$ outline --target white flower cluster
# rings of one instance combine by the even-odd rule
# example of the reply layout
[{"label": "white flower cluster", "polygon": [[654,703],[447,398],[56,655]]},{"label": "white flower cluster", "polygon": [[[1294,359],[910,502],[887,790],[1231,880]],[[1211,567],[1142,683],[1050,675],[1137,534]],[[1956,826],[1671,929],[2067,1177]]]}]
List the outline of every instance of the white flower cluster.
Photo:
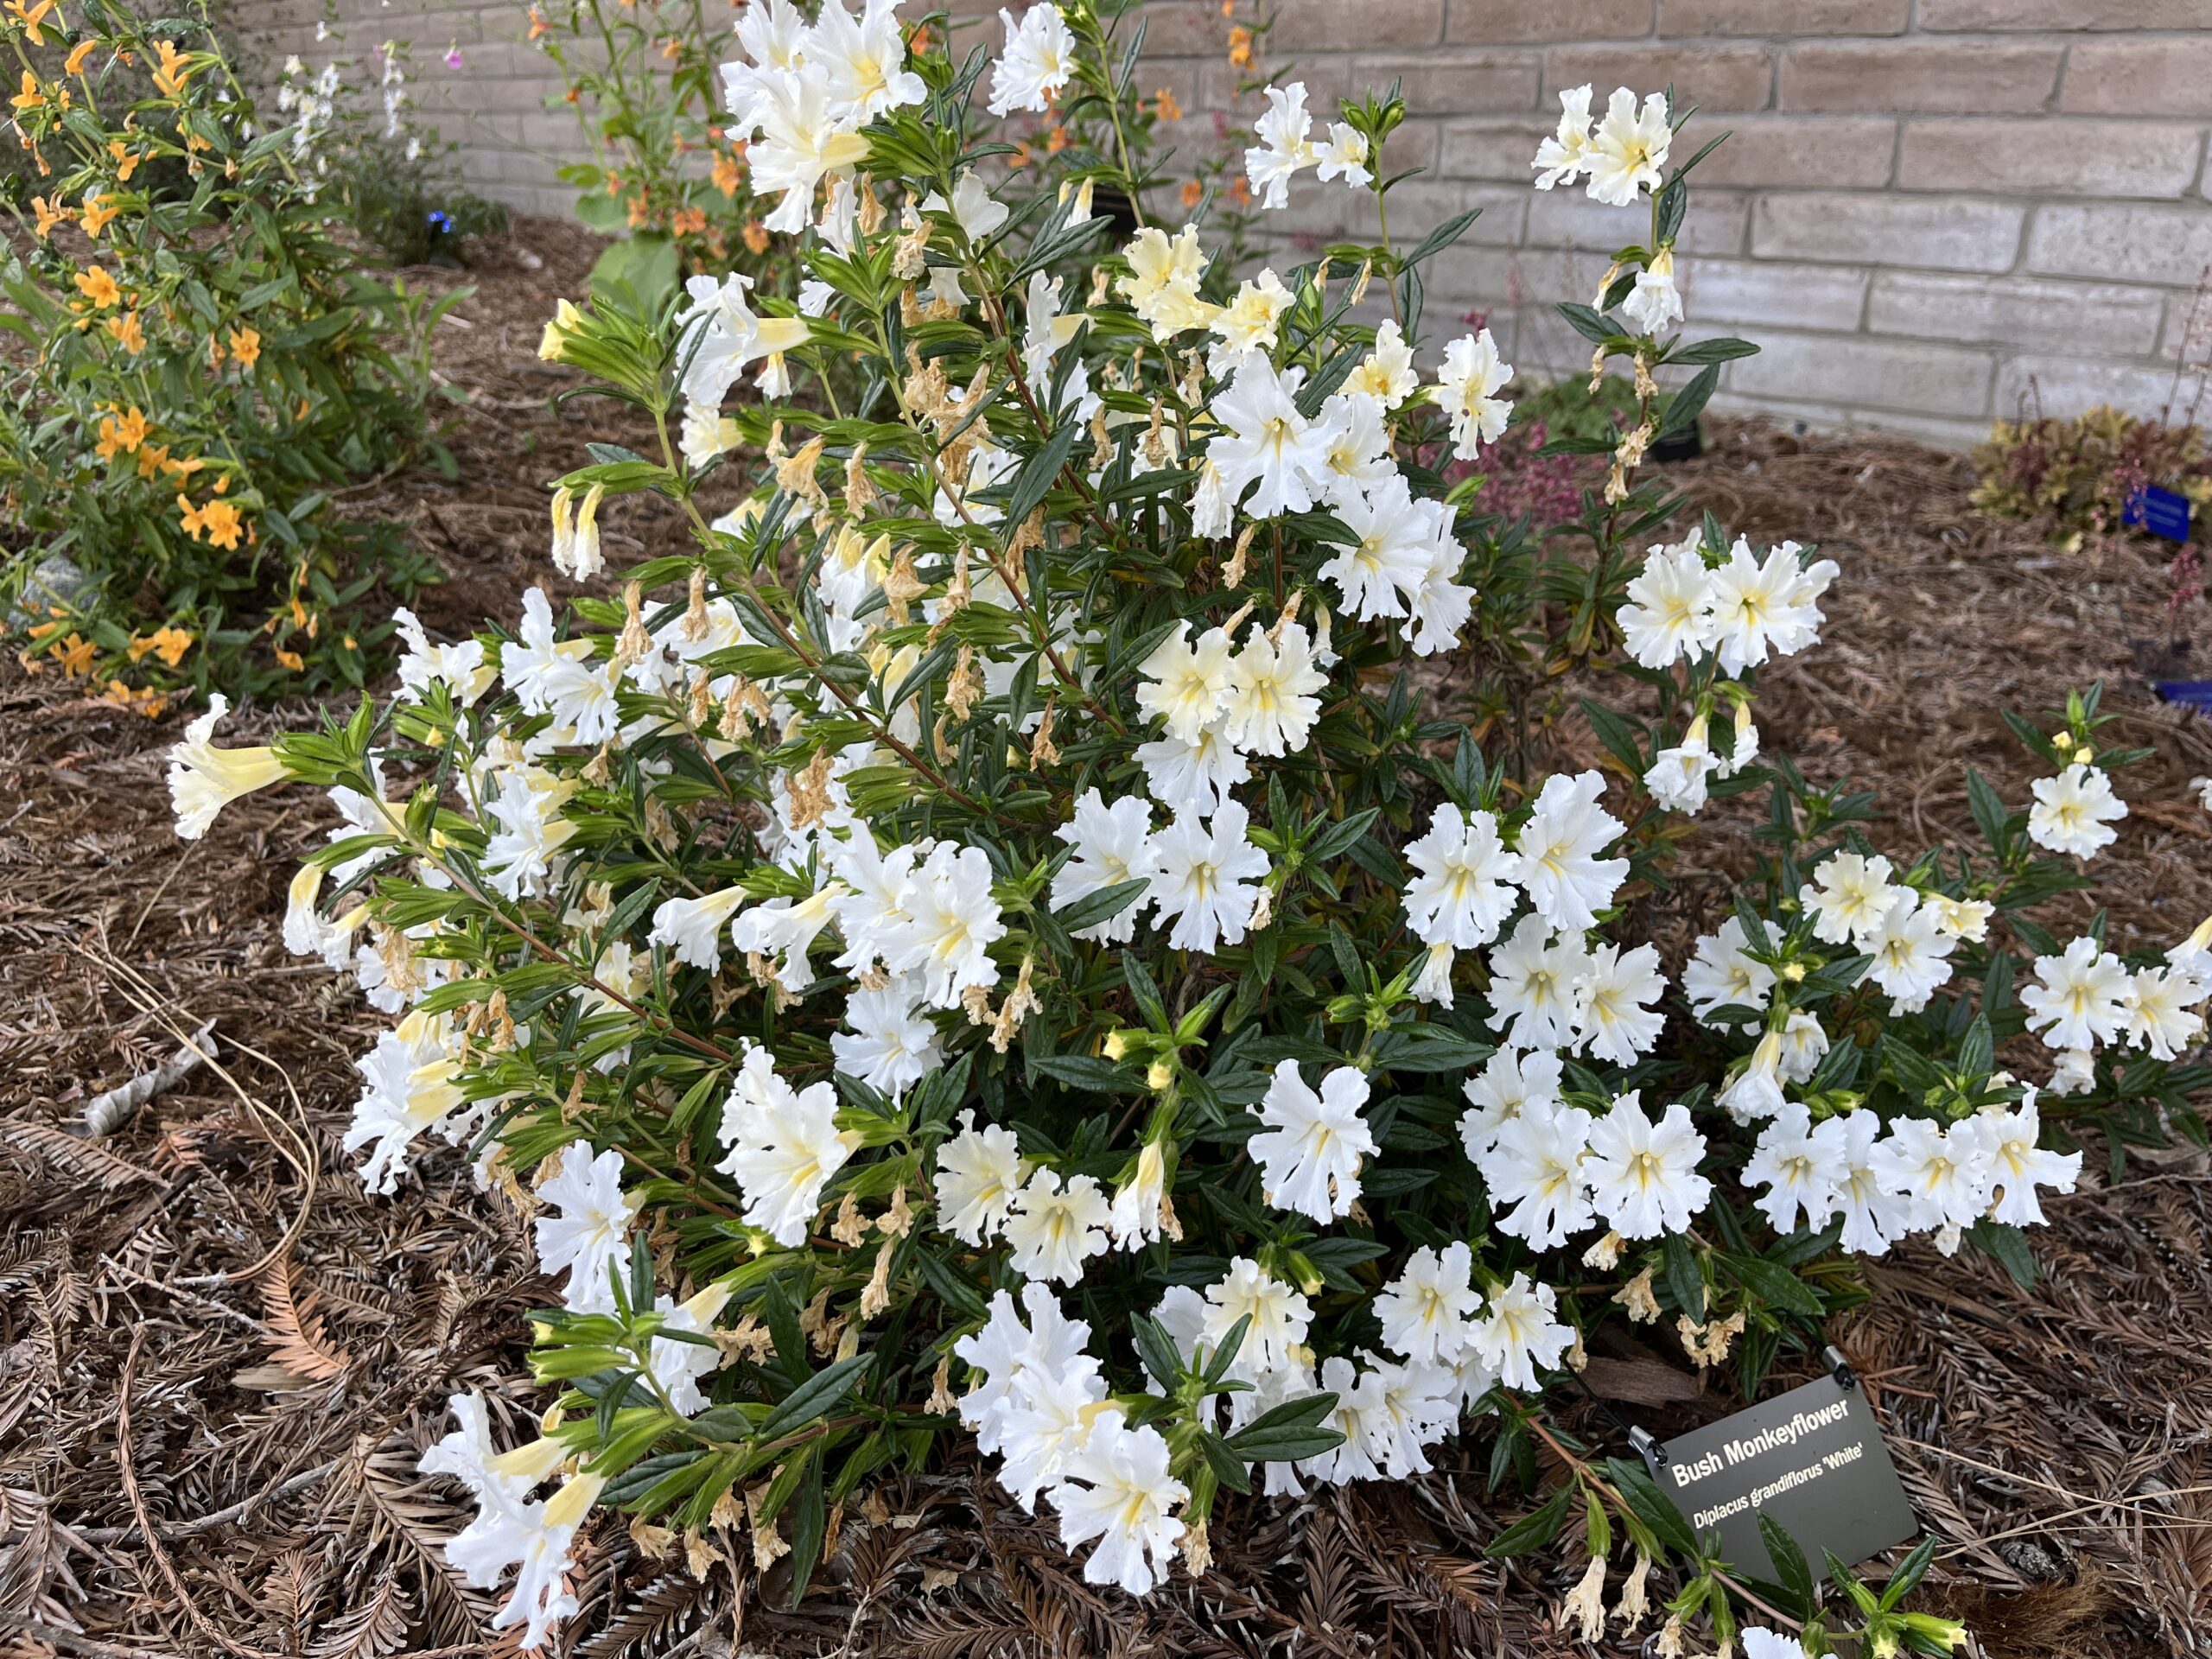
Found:
[{"label": "white flower cluster", "polygon": [[1280,209],[1287,207],[1289,181],[1309,166],[1318,168],[1320,180],[1341,179],[1348,187],[1360,189],[1370,182],[1369,140],[1347,122],[1333,122],[1325,140],[1318,143],[1312,139],[1313,117],[1305,106],[1306,88],[1301,80],[1285,87],[1266,87],[1268,107],[1255,124],[1260,143],[1246,149],[1244,158],[1249,182],[1262,208]]}]

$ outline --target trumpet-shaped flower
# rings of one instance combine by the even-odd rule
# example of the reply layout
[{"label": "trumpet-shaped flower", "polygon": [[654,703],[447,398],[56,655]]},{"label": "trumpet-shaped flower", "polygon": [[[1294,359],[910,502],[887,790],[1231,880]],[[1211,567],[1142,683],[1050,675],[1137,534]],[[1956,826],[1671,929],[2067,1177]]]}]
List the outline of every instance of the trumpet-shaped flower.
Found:
[{"label": "trumpet-shaped flower", "polygon": [[1518,899],[1513,886],[1522,872],[1520,856],[1504,849],[1495,815],[1484,810],[1466,811],[1448,803],[1435,809],[1428,833],[1406,845],[1404,856],[1418,873],[1403,894],[1409,927],[1426,944],[1446,943],[1456,949],[1471,949],[1492,941]]},{"label": "trumpet-shaped flower", "polygon": [[1254,352],[1238,364],[1228,385],[1214,398],[1213,413],[1224,429],[1210,443],[1207,455],[1220,470],[1225,493],[1233,505],[1253,487],[1255,491],[1244,511],[1258,519],[1310,510],[1329,486],[1330,430],[1300,414],[1294,401],[1306,377],[1302,367],[1279,372],[1262,355]]},{"label": "trumpet-shaped flower", "polygon": [[1555,136],[1543,139],[1531,164],[1536,174],[1535,188],[1547,192],[1560,183],[1572,183],[1586,172],[1590,163],[1592,86],[1586,85],[1560,91],[1561,116]]},{"label": "trumpet-shaped flower", "polygon": [[2020,1001],[2029,1013],[2028,1029],[2040,1033],[2047,1047],[2083,1051],[2119,1039],[2128,1024],[2128,997],[2133,988],[2130,975],[2114,954],[2103,950],[2093,936],[2075,938],[2061,955],[2038,957],[2035,962],[2036,980],[2020,988]]},{"label": "trumpet-shaped flower", "polygon": [[1081,1279],[1083,1262],[1109,1249],[1110,1202],[1097,1181],[1089,1175],[1077,1175],[1064,1183],[1057,1172],[1041,1168],[1034,1171],[1014,1196],[1002,1229],[1012,1249],[1011,1261],[1015,1271],[1026,1277],[1064,1284],[1073,1284]]},{"label": "trumpet-shaped flower", "polygon": [[987,1237],[1003,1228],[1012,1213],[1014,1197],[1022,1185],[1026,1169],[1014,1131],[995,1124],[976,1128],[972,1108],[961,1115],[958,1131],[938,1147],[934,1186],[942,1226],[970,1246],[981,1247]]},{"label": "trumpet-shaped flower", "polygon": [[1320,699],[1314,694],[1327,688],[1327,677],[1314,668],[1312,637],[1301,624],[1287,621],[1271,633],[1254,626],[1243,645],[1229,664],[1227,696],[1222,715],[1224,737],[1235,747],[1271,758],[1304,748],[1320,709]]},{"label": "trumpet-shaped flower", "polygon": [[1510,1388],[1532,1389],[1537,1386],[1539,1369],[1554,1370],[1573,1338],[1573,1329],[1555,1319],[1556,1296],[1551,1286],[1532,1283],[1526,1273],[1516,1272],[1508,1283],[1491,1294],[1483,1315],[1474,1323],[1472,1344],[1500,1383]]},{"label": "trumpet-shaped flower", "polygon": [[1579,1108],[1530,1098],[1513,1117],[1498,1124],[1488,1154],[1475,1160],[1496,1205],[1513,1207],[1497,1217],[1500,1230],[1522,1238],[1537,1249],[1555,1248],[1595,1220],[1585,1166],[1590,1149],[1592,1115]]},{"label": "trumpet-shaped flower", "polygon": [[1571,778],[1558,773],[1546,779],[1531,816],[1520,829],[1516,845],[1522,863],[1520,878],[1539,915],[1556,927],[1580,931],[1595,925],[1597,911],[1609,905],[1629,869],[1628,860],[1596,857],[1622,834],[1624,826],[1601,806],[1605,782],[1599,773],[1589,770]]},{"label": "trumpet-shaped flower", "polygon": [[748,1048],[737,1080],[723,1107],[719,1136],[728,1150],[715,1166],[735,1178],[745,1199],[744,1219],[788,1249],[804,1243],[825,1186],[849,1157],[857,1141],[836,1128],[836,1096],[834,1085],[824,1080],[797,1090],[776,1071],[767,1049]]},{"label": "trumpet-shaped flower", "polygon": [[1305,107],[1306,88],[1302,80],[1285,88],[1266,87],[1267,107],[1255,124],[1260,143],[1244,150],[1247,179],[1262,208],[1280,209],[1288,206],[1288,182],[1297,173],[1320,162],[1321,153],[1309,138],[1313,118]]},{"label": "trumpet-shaped flower", "polygon": [[1662,180],[1672,137],[1665,96],[1656,92],[1647,95],[1639,108],[1632,91],[1619,87],[1611,95],[1606,113],[1588,145],[1582,165],[1588,176],[1588,194],[1594,199],[1616,207],[1634,203],[1643,188],[1657,190]]},{"label": "trumpet-shaped flower", "polygon": [[1086,1582],[1117,1585],[1132,1595],[1142,1595],[1166,1577],[1185,1523],[1171,1512],[1189,1498],[1188,1488],[1169,1474],[1172,1455],[1165,1438],[1150,1427],[1130,1429],[1120,1408],[1109,1407],[1096,1414],[1081,1450],[1066,1460],[1065,1477],[1048,1494],[1059,1516],[1062,1542],[1071,1550],[1096,1538],[1097,1542],[1084,1567]]},{"label": "trumpet-shaped flower", "polygon": [[1618,1099],[1611,1111],[1591,1127],[1589,1160],[1585,1166],[1595,1209],[1624,1239],[1634,1240],[1686,1230],[1709,1199],[1713,1184],[1696,1171],[1707,1150],[1705,1138],[1693,1127],[1687,1109],[1679,1103],[1670,1105],[1656,1123],[1643,1111],[1636,1090]]},{"label": "trumpet-shaped flower", "polygon": [[1154,879],[1159,922],[1173,924],[1168,942],[1176,948],[1207,954],[1222,944],[1240,944],[1251,924],[1263,889],[1255,881],[1269,874],[1268,855],[1248,839],[1249,815],[1243,804],[1228,800],[1209,823],[1179,817],[1154,838],[1158,873]]},{"label": "trumpet-shaped flower", "polygon": [[1369,1096],[1366,1076],[1352,1066],[1334,1067],[1323,1078],[1319,1094],[1304,1082],[1294,1058],[1280,1061],[1257,1112],[1264,1129],[1247,1143],[1247,1151],[1262,1172],[1262,1194],[1268,1205],[1325,1222],[1345,1216],[1359,1196],[1361,1158],[1376,1154],[1377,1146],[1360,1111]]},{"label": "trumpet-shaped flower", "polygon": [[[1071,821],[1053,833],[1074,850],[1053,878],[1049,894],[1053,909],[1062,910],[1096,893],[1134,880],[1149,880],[1154,870],[1150,805],[1141,796],[1123,796],[1109,807],[1095,787],[1077,799]],[[1104,921],[1077,931],[1074,937],[1096,942],[1126,944],[1131,940],[1146,900],[1142,894]]]},{"label": "trumpet-shaped flower", "polygon": [[1459,1134],[1469,1159],[1481,1165],[1506,1127],[1530,1107],[1560,1105],[1563,1066],[1558,1054],[1542,1050],[1522,1054],[1509,1047],[1496,1051],[1479,1073],[1465,1080],[1462,1091],[1471,1106],[1459,1121]]},{"label": "trumpet-shaped flower", "polygon": [[1433,398],[1451,419],[1454,456],[1463,460],[1477,459],[1483,443],[1494,442],[1503,435],[1510,416],[1511,404],[1494,395],[1513,378],[1513,366],[1502,361],[1490,330],[1484,327],[1476,335],[1449,341]]},{"label": "trumpet-shaped flower", "polygon": [[221,693],[211,695],[208,710],[188,724],[183,741],[173,747],[167,777],[180,839],[201,839],[219,811],[232,800],[282,780],[286,775],[283,761],[270,747],[217,749],[210,741],[215,727],[226,716],[230,704]]},{"label": "trumpet-shaped flower", "polygon": [[1004,51],[993,67],[988,107],[993,114],[1004,117],[1016,111],[1043,111],[1074,74],[1076,41],[1058,7],[1049,3],[1033,6],[1018,20],[1003,10],[999,15],[1007,34]]},{"label": "trumpet-shaped flower", "polygon": [[579,1145],[569,1147],[556,1174],[537,1188],[540,1202],[554,1207],[556,1213],[539,1215],[534,1224],[540,1268],[549,1275],[569,1269],[565,1303],[573,1312],[610,1312],[615,1306],[610,1283],[610,1268],[626,1281],[630,1267],[629,1227],[639,1204],[621,1190],[626,1161],[620,1151],[609,1148],[586,1160]]},{"label": "trumpet-shaped flower", "polygon": [[2108,774],[2101,768],[2079,763],[2068,766],[2057,777],[2037,779],[2031,786],[2036,802],[2028,814],[2028,835],[2036,844],[2056,852],[2089,859],[2118,839],[2118,832],[2109,826],[2127,816],[2127,806],[2113,793]]}]

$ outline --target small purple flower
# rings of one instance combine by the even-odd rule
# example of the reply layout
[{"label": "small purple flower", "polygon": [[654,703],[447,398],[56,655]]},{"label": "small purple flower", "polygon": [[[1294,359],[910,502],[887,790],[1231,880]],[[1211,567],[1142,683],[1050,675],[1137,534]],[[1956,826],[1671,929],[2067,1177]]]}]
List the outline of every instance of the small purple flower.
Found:
[{"label": "small purple flower", "polygon": [[444,61],[448,68],[457,70],[463,67],[463,56],[456,42],[450,44],[448,53],[444,55]]}]

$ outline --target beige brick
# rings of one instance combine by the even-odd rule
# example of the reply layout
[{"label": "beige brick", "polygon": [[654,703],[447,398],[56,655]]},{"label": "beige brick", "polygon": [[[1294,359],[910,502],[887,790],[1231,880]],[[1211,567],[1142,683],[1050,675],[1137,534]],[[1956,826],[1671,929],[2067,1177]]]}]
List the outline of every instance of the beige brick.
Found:
[{"label": "beige brick", "polygon": [[1742,326],[1778,326],[1848,333],[1859,327],[1869,282],[1866,271],[1834,266],[1712,258],[1685,258],[1677,266],[1687,309],[1691,319]]},{"label": "beige brick", "polygon": [[2036,272],[2190,286],[2212,260],[2212,215],[2202,208],[2131,205],[2050,204],[2039,208],[2029,235],[2027,268]]},{"label": "beige brick", "polygon": [[1649,92],[1672,84],[1684,105],[1695,104],[1702,111],[1762,110],[1770,107],[1773,70],[1770,53],[1764,47],[1746,45],[1688,47],[1669,46],[1629,48],[1556,48],[1546,54],[1544,81],[1547,104],[1554,105],[1558,92],[1587,83],[1595,88],[1594,102],[1601,107],[1608,90],[1623,85]]},{"label": "beige brick", "polygon": [[[1402,249],[1414,245],[1434,226],[1472,207],[1481,213],[1463,235],[1460,245],[1514,245],[1524,239],[1529,191],[1517,187],[1471,186],[1424,178],[1405,181],[1390,192],[1389,206],[1394,243]],[[1359,225],[1371,227],[1375,218],[1371,197],[1360,193]]]},{"label": "beige brick", "polygon": [[2041,278],[1997,278],[1887,270],[1876,275],[1868,315],[1868,332],[2003,345],[2059,339],[2081,350],[2119,356],[2143,355],[2154,348],[2165,305],[2158,291],[2108,283],[2088,284]]},{"label": "beige brick", "polygon": [[1995,413],[2009,419],[2024,408],[2058,418],[2070,417],[2098,404],[2109,404],[2140,416],[2157,416],[2173,393],[2174,381],[2171,368],[2114,363],[2108,360],[2024,354],[2005,361],[1997,379]]},{"label": "beige brick", "polygon": [[1807,35],[1893,35],[1904,32],[1910,0],[1661,0],[1658,32],[1663,36],[1794,38]]},{"label": "beige brick", "polygon": [[1879,188],[1892,178],[1897,124],[1888,118],[1854,117],[1744,117],[1722,118],[1714,123],[1715,134],[1728,132],[1729,137],[1701,162],[1691,177],[1694,186]]},{"label": "beige brick", "polygon": [[[1230,21],[1223,17],[1216,0],[1154,0],[1134,16],[1123,22],[1118,37],[1125,43],[1141,16],[1146,30],[1141,56],[1145,59],[1187,56],[1219,57],[1225,62]],[[980,41],[989,46],[995,54],[1003,47],[1003,34],[992,7],[986,11],[983,28],[958,31],[957,56]]]},{"label": "beige brick", "polygon": [[[1648,210],[1612,207],[1590,200],[1580,186],[1531,194],[1528,236],[1531,245],[1610,250],[1643,240],[1650,232]],[[1742,251],[1748,199],[1726,191],[1693,192],[1690,210],[1677,245],[1684,253],[1735,254]]]},{"label": "beige brick", "polygon": [[2197,176],[2203,139],[2200,128],[2136,122],[2069,119],[2058,121],[1909,120],[1901,137],[1898,179],[1906,189],[1998,189],[2048,194],[2177,198],[2187,193]]},{"label": "beige brick", "polygon": [[1923,31],[2128,30],[2189,29],[2212,27],[2212,0],[1920,0],[1915,24]]},{"label": "beige brick", "polygon": [[1725,376],[1728,390],[1739,396],[1800,397],[1816,387],[1825,401],[1936,416],[1974,416],[1986,412],[1995,361],[1989,353],[1960,348],[1766,330],[1759,336],[1760,354],[1730,364]]},{"label": "beige brick", "polygon": [[1543,0],[1540,4],[1523,0],[1452,0],[1446,37],[1456,42],[1473,43],[1641,39],[1650,35],[1654,24],[1655,0]]},{"label": "beige brick", "polygon": [[[1417,57],[1332,57],[1313,60],[1298,72],[1308,88],[1308,109],[1319,111],[1332,108],[1338,99],[1383,92],[1396,80],[1410,111],[1426,118],[1533,109],[1541,69],[1535,54],[1479,54],[1448,49]],[[1223,64],[1209,66],[1200,83],[1205,111],[1226,108],[1238,74]]]},{"label": "beige brick", "polygon": [[2032,111],[2044,108],[2056,87],[2063,52],[2061,46],[1913,41],[1880,43],[1830,42],[1791,45],[1782,54],[1779,105],[1785,110],[1834,111],[1935,111],[1949,114]]},{"label": "beige brick", "polygon": [[1277,57],[1291,53],[1332,50],[1352,51],[1433,46],[1444,38],[1445,0],[1276,0],[1274,26],[1268,36],[1268,45]]},{"label": "beige brick", "polygon": [[1446,178],[1516,181],[1526,183],[1535,177],[1530,162],[1541,142],[1555,130],[1552,124],[1532,119],[1459,121],[1446,123],[1442,129],[1439,170]]},{"label": "beige brick", "polygon": [[2212,116],[2212,39],[2088,40],[2074,45],[2069,54],[2061,92],[2060,107],[2067,111],[2103,114]]},{"label": "beige brick", "polygon": [[1756,205],[1751,228],[1751,249],[1758,257],[1799,258],[1843,264],[1916,266],[1956,270],[1999,272],[2011,269],[2018,249],[2026,210],[2021,204],[1957,198],[1942,200],[1811,193],[1764,195]]}]

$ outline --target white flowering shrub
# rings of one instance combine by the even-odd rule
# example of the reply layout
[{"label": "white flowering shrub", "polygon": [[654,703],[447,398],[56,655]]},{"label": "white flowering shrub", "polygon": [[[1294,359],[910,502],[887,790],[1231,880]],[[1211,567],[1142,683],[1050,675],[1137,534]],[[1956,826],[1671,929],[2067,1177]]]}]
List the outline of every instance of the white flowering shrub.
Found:
[{"label": "white flowering shrub", "polygon": [[[1859,1294],[1838,1257],[1929,1232],[2030,1270],[2018,1231],[2078,1170],[2054,1120],[2079,1111],[2190,1132],[2212,925],[2162,959],[2130,961],[2031,920],[2122,817],[2093,696],[2024,733],[2059,769],[2024,813],[1974,780],[1982,845],[1880,852],[1864,836],[1871,803],[1763,753],[1754,711],[1761,668],[1815,645],[1837,567],[1793,543],[1757,550],[1714,524],[1653,547],[1671,505],[1637,474],[1662,369],[1692,367],[1664,418],[1692,419],[1741,341],[1684,342],[1670,251],[1689,200],[1671,97],[1618,94],[1593,135],[1580,91],[1536,179],[1649,212],[1593,304],[1564,308],[1606,360],[1630,359],[1646,407],[1579,530],[1543,551],[1440,474],[1504,429],[1511,373],[1488,333],[1431,344],[1421,277],[1472,217],[1240,279],[1210,262],[1203,226],[1154,224],[1127,131],[1128,41],[1087,7],[1033,6],[994,57],[916,51],[887,4],[854,18],[833,3],[810,25],[779,3],[747,18],[753,57],[725,71],[733,124],[808,273],[796,296],[700,277],[671,315],[564,307],[543,349],[653,417],[658,454],[599,446],[556,495],[553,560],[581,578],[607,568],[596,516],[607,495],[655,491],[692,529],[563,616],[531,591],[518,630],[435,645],[410,618],[397,692],[263,752],[213,747],[219,704],[180,747],[172,783],[188,836],[236,794],[287,777],[327,788],[345,823],[299,874],[285,930],[397,1018],[368,1055],[350,1145],[374,1190],[397,1194],[441,1140],[536,1214],[537,1246],[564,1299],[537,1316],[536,1374],[554,1393],[540,1440],[500,1452],[476,1398],[423,1466],[466,1482],[482,1510],[450,1553],[535,1644],[572,1605],[562,1578],[577,1529],[608,1509],[677,1529],[741,1524],[802,1594],[835,1516],[868,1481],[970,1433],[1015,1503],[1051,1511],[1088,1578],[1141,1595],[1206,1551],[1221,1495],[1413,1475],[1475,1417],[1490,1418],[1498,1472],[1533,1480],[1541,1439],[1572,1477],[1500,1549],[1545,1543],[1579,1512],[1592,1557],[1571,1611],[1600,1630],[1608,1556],[1633,1561],[1616,1614],[1640,1619],[1655,1560],[1681,1557],[1666,1618],[1733,1635],[1738,1584],[1636,1465],[1594,1459],[1546,1422],[1543,1396],[1605,1320],[1662,1324],[1700,1366],[1732,1357],[1747,1389]],[[1274,92],[1248,166],[1263,202],[1327,188],[1386,195],[1395,95],[1344,105],[1323,137],[1299,86]],[[1685,962],[1638,934],[1673,851],[1716,798],[1763,792],[1764,861]],[[1529,665],[1610,674],[1586,713],[1616,772],[1531,771],[1459,719]],[[988,115],[1054,101],[1089,138],[995,194]],[[1853,1595],[1838,1634],[1943,1652],[1957,1627],[1899,1609],[1926,1550],[1879,1597]],[[2058,1054],[2042,1087],[1996,1069],[2000,1044]],[[1090,212],[1101,183],[1137,204],[1133,235]],[[1796,1607],[1813,1651],[1825,1640],[1808,1584]]]}]

